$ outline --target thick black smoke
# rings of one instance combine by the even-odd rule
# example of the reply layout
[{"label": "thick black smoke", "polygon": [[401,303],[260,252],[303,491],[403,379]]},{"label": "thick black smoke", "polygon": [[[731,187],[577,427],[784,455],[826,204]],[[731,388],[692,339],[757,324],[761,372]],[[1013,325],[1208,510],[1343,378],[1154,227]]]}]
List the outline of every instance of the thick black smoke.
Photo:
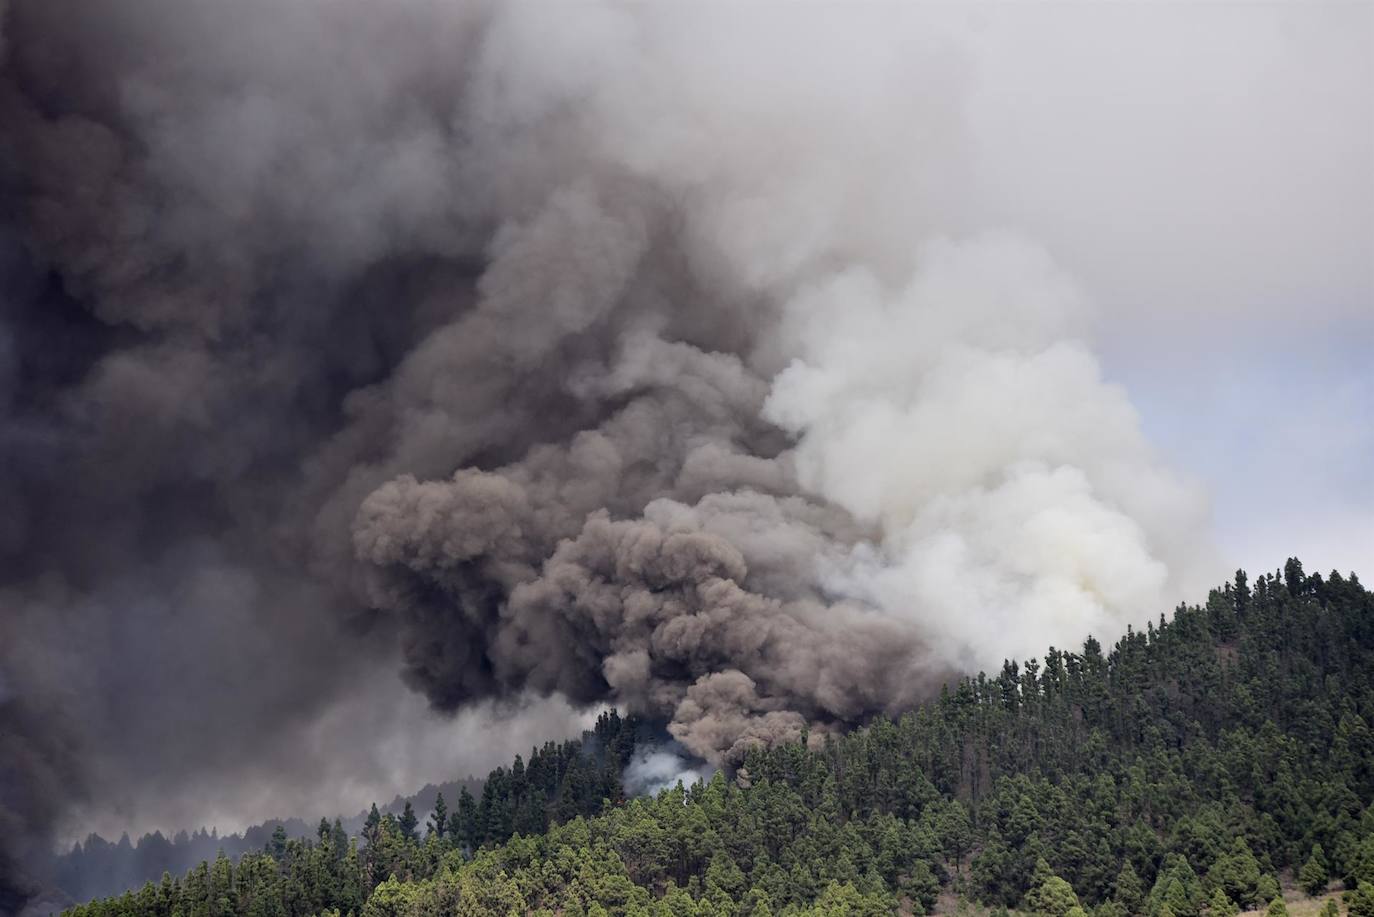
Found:
[{"label": "thick black smoke", "polygon": [[666,718],[691,750],[712,757],[819,722],[856,719],[910,695],[911,637],[862,610],[829,602],[818,585],[814,558],[858,533],[844,513],[798,496],[783,434],[760,417],[769,367],[755,353],[770,310],[682,240],[689,229],[675,190],[605,162],[571,98],[508,98],[499,38],[480,4],[32,0],[7,10],[1,106],[4,221],[0,373],[3,377],[0,669],[3,710],[3,817],[5,910],[23,898],[19,868],[72,797],[247,757],[237,746],[276,739],[387,653],[399,632],[405,677],[442,707],[533,690],[589,703],[609,699]]},{"label": "thick black smoke", "polygon": [[[215,768],[263,774],[290,765],[288,736],[399,656],[402,677],[442,709],[532,693],[619,705],[661,719],[690,753],[722,763],[749,747],[903,708],[955,667],[1002,651],[1026,633],[1075,636],[1152,604],[1167,573],[1155,550],[1187,501],[1144,454],[1130,409],[1074,338],[1076,299],[1042,256],[1011,244],[937,247],[912,263],[906,192],[871,176],[912,171],[902,151],[848,142],[851,135],[904,139],[909,123],[941,123],[939,107],[903,90],[893,132],[801,55],[786,67],[820,76],[790,97],[762,78],[742,106],[711,59],[699,60],[675,12],[427,0],[14,0],[3,15],[5,51],[0,95],[0,768],[0,871],[0,911],[26,896],[19,868],[72,798]],[[987,607],[986,639],[952,610]],[[822,117],[797,117],[796,99],[815,95]],[[879,87],[891,84],[881,62],[862,72]],[[742,59],[732,25],[714,33]]]},{"label": "thick black smoke", "polygon": [[[313,545],[305,485],[317,502],[341,484],[347,467],[303,468],[337,454],[359,462],[381,442],[328,445],[349,426],[347,397],[387,378],[409,350],[472,301],[483,261],[483,215],[449,219],[430,186],[409,188],[403,164],[391,181],[377,167],[419,155],[449,133],[436,125],[436,86],[463,86],[461,49],[414,17],[262,4],[13,3],[4,16],[5,57],[0,102],[0,508],[0,911],[13,910],[37,881],[27,868],[62,810],[85,799],[114,805],[130,785],[175,785],[177,776],[215,767],[257,774],[292,765],[282,741],[332,697],[389,660],[390,642],[375,634],[359,640],[367,611],[346,580],[303,576]],[[389,41],[434,48],[422,62],[391,52],[383,72],[353,63]],[[320,29],[342,57],[335,62],[300,57]],[[350,99],[335,94],[337,73],[350,73]],[[432,71],[451,49],[459,54],[449,73]],[[368,84],[387,101],[358,102]]]}]

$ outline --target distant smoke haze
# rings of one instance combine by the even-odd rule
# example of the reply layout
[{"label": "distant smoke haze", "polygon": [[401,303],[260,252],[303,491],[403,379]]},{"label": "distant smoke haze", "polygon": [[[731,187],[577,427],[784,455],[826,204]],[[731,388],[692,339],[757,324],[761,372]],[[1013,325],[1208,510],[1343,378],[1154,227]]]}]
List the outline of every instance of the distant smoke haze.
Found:
[{"label": "distant smoke haze", "polygon": [[[885,6],[646,6],[337,0],[15,0],[0,10],[5,58],[0,96],[0,452],[0,837],[0,894],[18,902],[38,880],[21,868],[34,850],[87,824],[143,826],[348,810],[416,784],[482,770],[543,736],[572,733],[603,703],[662,720],[687,756],[726,766],[753,744],[820,735],[912,706],[952,674],[1095,636],[1108,641],[1220,577],[1204,488],[1155,452],[1128,393],[1098,358],[1096,340],[1124,329],[1191,326],[1208,339],[1242,316],[1275,327],[1295,297],[1310,302],[1304,317],[1359,323],[1374,293],[1365,180],[1368,11],[1206,8],[1017,11]],[[646,784],[672,777],[665,759],[641,762]]]}]

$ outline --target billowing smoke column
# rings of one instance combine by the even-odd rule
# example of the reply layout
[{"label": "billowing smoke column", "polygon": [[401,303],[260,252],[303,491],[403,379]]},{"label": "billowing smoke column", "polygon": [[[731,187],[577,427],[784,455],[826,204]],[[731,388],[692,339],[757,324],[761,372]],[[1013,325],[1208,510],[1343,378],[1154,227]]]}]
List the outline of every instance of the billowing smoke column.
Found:
[{"label": "billowing smoke column", "polygon": [[[951,672],[1096,633],[1105,639],[1162,607],[1182,533],[1197,530],[1197,497],[1154,464],[1123,393],[1104,383],[1085,343],[1087,311],[1073,285],[1036,247],[1003,236],[945,240],[937,174],[957,158],[949,53],[921,21],[794,13],[783,34],[765,11],[362,0],[15,0],[5,15],[0,144],[0,446],[7,471],[0,483],[0,836],[39,843],[69,796],[221,769],[270,774],[291,759],[268,750],[400,655],[403,678],[443,710],[490,698],[553,694],[661,717],[684,748],[711,763],[730,763],[749,746],[851,724],[913,703]],[[20,849],[0,861],[14,903]],[[825,53],[843,42],[871,42],[862,56]]]}]

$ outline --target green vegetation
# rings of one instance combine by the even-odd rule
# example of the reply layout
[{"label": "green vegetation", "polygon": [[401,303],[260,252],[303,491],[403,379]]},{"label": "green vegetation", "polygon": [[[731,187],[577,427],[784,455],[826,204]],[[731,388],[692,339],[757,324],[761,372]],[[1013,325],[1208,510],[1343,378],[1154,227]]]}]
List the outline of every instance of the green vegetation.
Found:
[{"label": "green vegetation", "polygon": [[822,741],[751,751],[735,772],[649,798],[625,799],[617,776],[634,751],[635,723],[605,716],[589,743],[552,746],[489,777],[481,797],[437,803],[421,840],[418,815],[376,815],[357,839],[322,821],[312,841],[275,837],[262,853],[204,863],[183,878],[70,910],[71,917],[427,917],[431,915],[854,915],[933,912],[941,901],[971,901],[1000,915],[1008,908],[1060,917],[1227,917],[1251,908],[1286,916],[1279,877],[1292,878],[1314,895],[1338,879],[1350,917],[1374,917],[1374,599],[1354,578],[1308,576],[1291,560],[1283,571],[1249,583],[1243,572],[1206,601],[1126,636],[1106,655],[1097,642],[961,680],[916,712]]}]

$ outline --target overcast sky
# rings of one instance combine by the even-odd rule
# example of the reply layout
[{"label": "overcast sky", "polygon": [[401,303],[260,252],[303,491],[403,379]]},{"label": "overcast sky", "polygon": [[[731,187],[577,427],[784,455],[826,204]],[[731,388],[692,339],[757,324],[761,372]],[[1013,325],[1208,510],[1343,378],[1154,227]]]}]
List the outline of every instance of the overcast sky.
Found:
[{"label": "overcast sky", "polygon": [[983,142],[979,161],[986,210],[1040,238],[1086,286],[1101,314],[1100,346],[1107,374],[1127,387],[1150,437],[1176,467],[1198,476],[1212,497],[1216,539],[1226,565],[1271,570],[1295,553],[1312,569],[1370,570],[1374,552],[1374,56],[1374,3],[1031,4],[1011,14],[1004,5],[988,13],[972,120]]}]

